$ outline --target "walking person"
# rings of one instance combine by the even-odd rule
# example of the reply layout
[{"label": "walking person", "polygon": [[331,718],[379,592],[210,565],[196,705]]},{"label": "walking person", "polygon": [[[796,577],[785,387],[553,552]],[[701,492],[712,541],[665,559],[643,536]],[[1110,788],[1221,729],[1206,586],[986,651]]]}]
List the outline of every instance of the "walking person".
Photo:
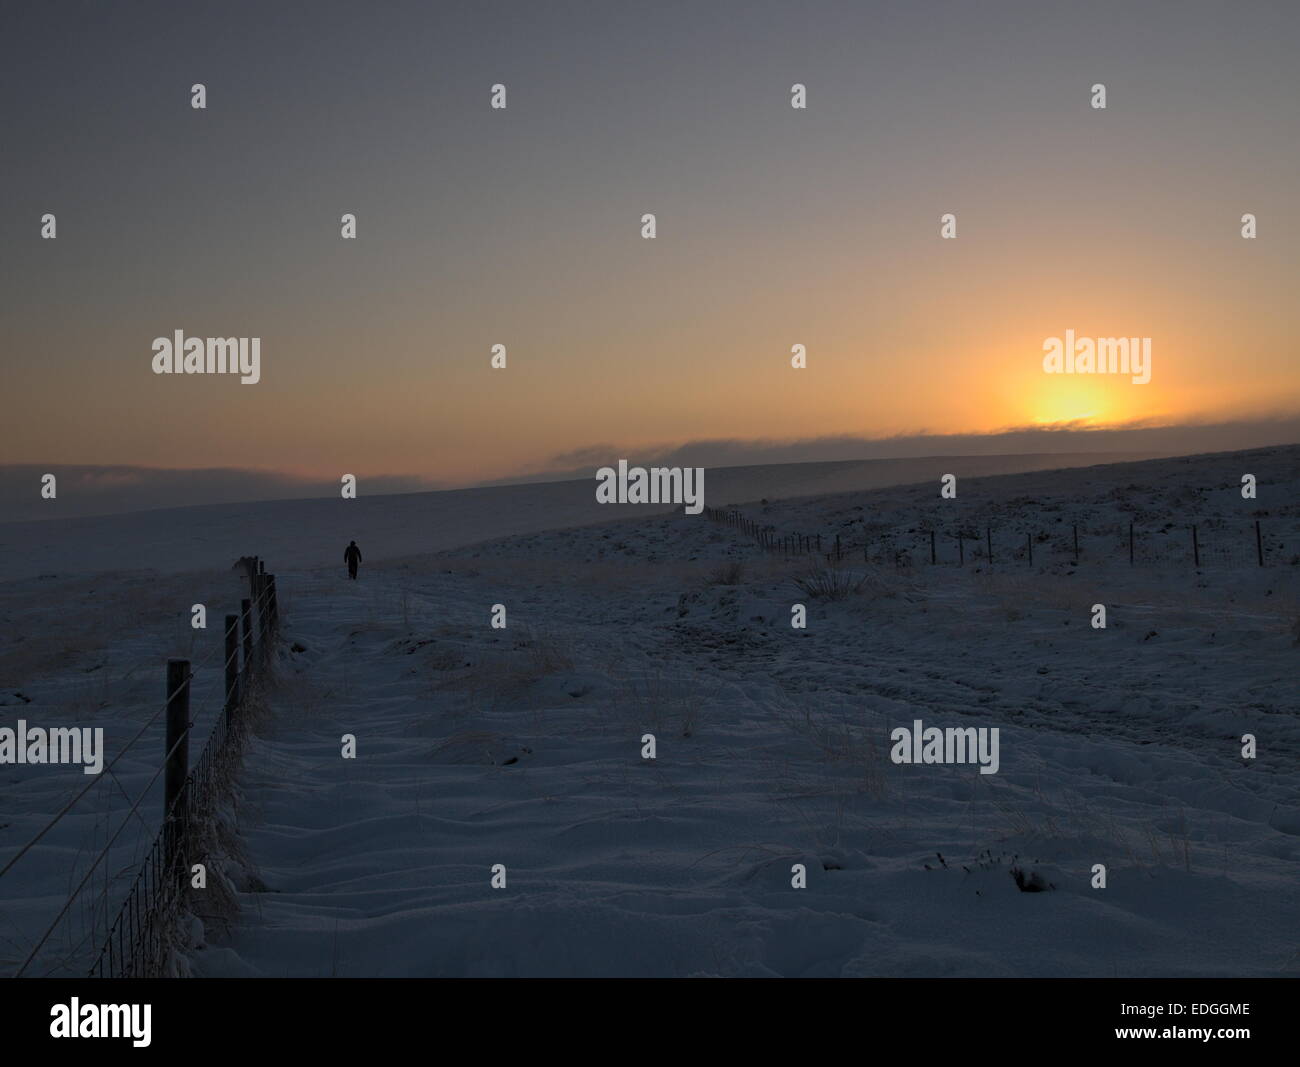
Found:
[{"label": "walking person", "polygon": [[354,539],[345,550],[344,559],[348,568],[349,578],[354,580],[357,578],[358,566],[361,561],[362,557],[361,553]]}]

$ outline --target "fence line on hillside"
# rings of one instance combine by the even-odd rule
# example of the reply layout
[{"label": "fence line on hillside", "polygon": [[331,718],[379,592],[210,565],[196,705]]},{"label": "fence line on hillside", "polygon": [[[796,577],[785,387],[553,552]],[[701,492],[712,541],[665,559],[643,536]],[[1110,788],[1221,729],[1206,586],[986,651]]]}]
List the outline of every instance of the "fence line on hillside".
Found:
[{"label": "fence line on hillside", "polygon": [[[186,903],[190,874],[186,851],[213,810],[238,763],[247,734],[251,694],[268,667],[280,616],[274,574],[266,574],[264,564],[254,556],[254,567],[249,571],[250,597],[240,601],[240,613],[224,616],[224,698],[213,728],[191,771],[188,746],[194,725],[190,713],[190,688],[197,668],[210,659],[211,653],[196,664],[184,659],[167,659],[165,703],[94,778],[99,781],[136,743],[165,712],[166,736],[162,761],[123,818],[13,977],[23,977],[69,912],[160,776],[164,778],[163,821],[89,969],[88,977],[153,977],[162,974],[167,962],[170,929]],[[2,877],[89,792],[94,780],[79,792],[0,870]]]},{"label": "fence line on hillside", "polygon": [[[825,536],[785,530],[754,520],[738,509],[705,507],[706,518],[748,534],[763,551],[788,558],[823,557],[828,564],[854,560],[886,566],[950,565],[1010,563],[1032,565],[1059,562],[1075,565],[1089,561],[1127,558],[1130,565],[1183,564],[1198,568],[1214,565],[1263,567],[1286,562],[1286,546],[1255,518],[1239,528],[1217,521],[1139,527],[1136,523],[1086,524],[1054,522],[1033,530],[1026,521],[1014,520],[999,526],[961,522],[943,525],[923,519],[906,526],[886,526],[865,520],[845,525],[849,530]],[[1291,547],[1291,562],[1300,561],[1300,538]]]},{"label": "fence line on hillside", "polygon": [[275,580],[259,561],[257,572],[250,574],[252,598],[241,601],[241,614],[225,616],[224,704],[192,771],[188,763],[188,736],[191,730],[189,685],[192,675],[187,660],[168,660],[167,742],[164,757],[165,783],[163,823],[89,973],[90,977],[156,977],[164,970],[168,953],[168,931],[185,904],[190,880],[189,849],[200,826],[213,815],[215,806],[238,765],[248,733],[250,699],[253,688],[268,667],[279,620]]}]

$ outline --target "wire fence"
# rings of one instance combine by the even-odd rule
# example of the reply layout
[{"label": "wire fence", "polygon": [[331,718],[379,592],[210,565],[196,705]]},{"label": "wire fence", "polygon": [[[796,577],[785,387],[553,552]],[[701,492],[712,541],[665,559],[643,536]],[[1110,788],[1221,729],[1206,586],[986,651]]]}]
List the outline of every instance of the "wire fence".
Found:
[{"label": "wire fence", "polygon": [[1141,524],[1117,522],[1036,522],[1031,518],[1018,518],[998,524],[916,522],[906,526],[880,524],[866,520],[842,525],[841,532],[808,534],[761,523],[735,508],[704,508],[708,518],[752,537],[763,551],[788,557],[822,557],[828,562],[859,561],[879,566],[902,568],[924,565],[1013,564],[1031,566],[1127,561],[1132,566],[1171,566],[1201,569],[1209,567],[1234,568],[1300,564],[1300,534],[1294,529],[1266,529],[1260,520],[1227,521],[1218,519],[1185,523]]},{"label": "wire fence", "polygon": [[166,739],[162,761],[68,895],[66,901],[27,954],[13,977],[31,975],[44,947],[71,918],[114,846],[132,823],[159,777],[164,779],[163,821],[111,923],[100,924],[99,915],[107,916],[107,881],[103,899],[90,902],[88,942],[99,950],[88,970],[89,977],[154,977],[166,972],[174,924],[187,907],[190,873],[187,857],[192,843],[210,818],[239,762],[247,732],[249,703],[268,666],[279,619],[275,579],[256,558],[250,573],[250,598],[242,600],[240,614],[225,616],[222,705],[215,712],[215,724],[191,770],[188,757],[194,722],[191,716],[191,687],[197,671],[216,651],[195,663],[180,659],[167,660],[166,702],[86,786],[78,791],[0,870],[2,879],[113,770],[165,713]]}]

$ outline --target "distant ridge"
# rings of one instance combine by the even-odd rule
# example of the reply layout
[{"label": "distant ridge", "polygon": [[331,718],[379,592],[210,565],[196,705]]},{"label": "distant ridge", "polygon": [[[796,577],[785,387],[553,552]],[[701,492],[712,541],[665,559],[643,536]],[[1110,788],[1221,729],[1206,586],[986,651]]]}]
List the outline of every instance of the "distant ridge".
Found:
[{"label": "distant ridge", "polygon": [[[674,505],[597,504],[594,476],[574,481],[375,496],[366,494],[364,479],[357,500],[330,498],[213,505],[145,511],[128,514],[0,524],[0,580],[101,572],[227,570],[239,556],[253,552],[273,561],[278,572],[321,566],[339,566],[344,545],[357,539],[368,563],[443,550],[521,534],[604,523],[628,517],[646,517],[674,510]],[[706,469],[705,502],[713,506],[851,492],[928,482],[936,494],[940,474],[953,473],[961,479],[1087,468],[1097,472],[1088,479],[1155,484],[1177,471],[1184,477],[1190,458],[1127,459],[1117,464],[1111,456],[1046,454],[1027,456],[926,457],[909,460],[866,460]],[[1238,452],[1263,484],[1272,473],[1295,469],[1300,445]]]},{"label": "distant ridge", "polygon": [[[271,471],[232,468],[178,469],[119,466],[21,464],[0,466],[0,523],[117,515],[156,510],[297,500],[334,500],[338,493],[338,483],[302,478]],[[897,484],[899,465],[933,462],[993,464],[1000,471],[1064,467],[1156,457],[1168,454],[1150,451],[1125,453],[1010,453],[973,456],[933,456],[719,465],[703,464],[710,473],[741,473],[788,468],[788,477],[773,475],[770,481],[784,490],[794,483],[813,485],[808,493],[835,492],[836,478],[853,471],[869,478],[869,485]],[[599,463],[560,472],[489,481],[473,486],[446,486],[407,476],[374,476],[357,471],[361,495],[368,497],[466,491],[590,480]],[[643,465],[684,465],[685,459],[641,456],[634,452],[625,456],[611,455],[610,463],[622,457]],[[56,475],[59,495],[52,501],[40,498],[41,477],[48,472]],[[855,481],[849,488],[870,487]],[[824,482],[833,488],[818,488]]]}]

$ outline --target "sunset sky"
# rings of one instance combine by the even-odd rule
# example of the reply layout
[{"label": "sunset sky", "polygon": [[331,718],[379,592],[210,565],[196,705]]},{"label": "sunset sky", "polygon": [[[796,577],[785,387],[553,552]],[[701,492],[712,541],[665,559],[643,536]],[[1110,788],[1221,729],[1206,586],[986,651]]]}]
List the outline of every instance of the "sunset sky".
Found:
[{"label": "sunset sky", "polygon": [[[1079,420],[1086,425],[1240,419],[1300,412],[1300,347],[1294,326],[1300,258],[1300,5],[1282,4],[697,3],[51,4],[0,13],[0,85],[6,128],[0,159],[0,333],[5,373],[4,463],[256,467],[312,476],[411,474],[450,483],[499,478],[609,445],[611,456],[693,440],[977,433]],[[152,339],[175,332],[261,338],[262,382],[152,374]],[[1070,329],[1082,336],[1151,336],[1153,380],[1044,375],[1042,341]],[[339,238],[342,213],[358,215],[359,240]],[[508,346],[508,370],[489,369],[492,344]],[[807,84],[808,110],[790,108],[792,83]],[[508,109],[488,107],[494,82],[508,86]],[[943,213],[957,215],[958,239],[939,239]],[[807,345],[809,369],[789,368],[794,343]],[[1259,239],[1242,240],[1240,217],[1258,216]],[[192,83],[207,85],[207,110],[190,108]],[[43,213],[57,215],[58,239],[40,239]],[[658,238],[641,239],[642,213],[657,214]],[[1088,104],[1096,82],[1107,85],[1107,110]]]}]

